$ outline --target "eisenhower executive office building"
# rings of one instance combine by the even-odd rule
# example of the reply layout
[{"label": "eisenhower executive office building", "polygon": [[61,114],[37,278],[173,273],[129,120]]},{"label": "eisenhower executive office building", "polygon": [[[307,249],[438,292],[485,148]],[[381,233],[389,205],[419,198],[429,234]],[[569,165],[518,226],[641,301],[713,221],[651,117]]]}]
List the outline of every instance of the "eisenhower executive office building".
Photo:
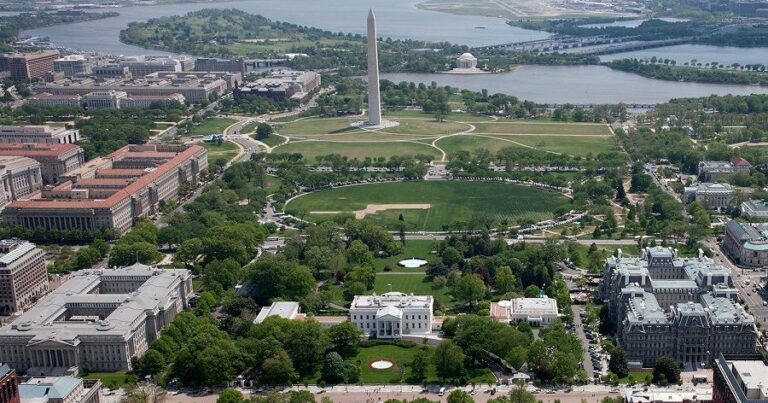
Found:
[{"label": "eisenhower executive office building", "polygon": [[737,302],[737,291],[733,286],[731,271],[714,263],[700,252],[698,258],[679,258],[675,250],[659,247],[644,249],[640,257],[613,257],[607,259],[600,288],[600,298],[608,304],[610,317],[615,324],[619,343],[626,350],[630,365],[648,367],[654,366],[656,358],[667,355],[672,356],[689,368],[698,368],[706,365],[721,353],[725,355],[749,355],[756,351],[757,333],[754,317],[745,312]]}]

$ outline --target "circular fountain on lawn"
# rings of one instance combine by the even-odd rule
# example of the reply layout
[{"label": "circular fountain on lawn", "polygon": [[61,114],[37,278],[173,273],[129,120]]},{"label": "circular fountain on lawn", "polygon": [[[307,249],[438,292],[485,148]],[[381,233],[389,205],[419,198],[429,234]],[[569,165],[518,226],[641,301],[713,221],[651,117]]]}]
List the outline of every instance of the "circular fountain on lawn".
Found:
[{"label": "circular fountain on lawn", "polygon": [[385,359],[377,359],[369,363],[369,367],[373,369],[380,370],[384,370],[392,368],[395,364],[393,362]]},{"label": "circular fountain on lawn", "polygon": [[399,261],[398,264],[403,267],[410,269],[414,269],[419,268],[427,264],[429,262],[427,261],[422,259],[414,258],[409,258],[411,259],[407,259]]}]

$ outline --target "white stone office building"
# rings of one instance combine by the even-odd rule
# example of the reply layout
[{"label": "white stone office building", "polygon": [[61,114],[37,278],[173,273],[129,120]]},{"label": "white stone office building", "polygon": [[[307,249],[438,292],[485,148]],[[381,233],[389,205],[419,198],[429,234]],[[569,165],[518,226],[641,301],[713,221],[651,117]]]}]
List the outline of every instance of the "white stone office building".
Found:
[{"label": "white stone office building", "polygon": [[36,376],[65,373],[74,374],[81,367],[86,366],[93,371],[111,371],[130,370],[131,357],[142,355],[163,329],[169,325],[178,313],[188,307],[192,293],[192,278],[190,270],[164,269],[138,264],[130,266],[117,269],[82,270],[11,323],[0,328],[0,360],[21,372]]},{"label": "white stone office building", "polygon": [[57,127],[38,125],[29,125],[25,126],[0,126],[0,143],[44,143],[73,144],[81,140],[79,131],[75,129],[69,129],[62,127]]},{"label": "white stone office building", "polygon": [[747,313],[737,302],[737,291],[734,287],[731,272],[728,268],[716,264],[701,254],[698,258],[679,258],[675,250],[659,247],[643,249],[641,257],[611,257],[607,259],[598,295],[609,306],[609,315],[615,325],[619,343],[626,351],[631,366],[652,367],[659,356],[671,355],[690,369],[706,366],[720,353],[742,355],[756,353],[757,331],[754,317]]},{"label": "white stone office building", "polygon": [[559,319],[559,313],[556,300],[545,296],[537,298],[517,298],[506,301],[492,302],[490,309],[490,316],[495,319],[507,323],[513,323],[526,322],[533,326],[539,326],[552,324]]},{"label": "white stone office building", "polygon": [[382,295],[362,296],[355,296],[349,310],[349,319],[366,335],[373,338],[400,338],[405,335],[425,335],[432,332],[432,321],[434,300],[432,296],[420,296],[408,295],[398,292],[390,292]]},{"label": "white stone office building", "polygon": [[32,197],[38,194],[43,189],[43,183],[41,167],[40,163],[30,158],[13,156],[0,156],[0,210],[13,201]]},{"label": "white stone office building", "polygon": [[37,300],[45,295],[49,289],[46,267],[45,253],[34,244],[29,242],[16,239],[0,240],[0,315],[10,315],[30,308]]},{"label": "white stone office building", "polygon": [[684,188],[684,200],[688,203],[697,202],[703,207],[708,210],[723,210],[729,207],[734,197],[734,191],[731,185],[723,183],[700,183],[694,186]]},{"label": "white stone office building", "polygon": [[753,267],[763,267],[768,265],[768,224],[762,223],[755,223],[753,224],[740,222],[736,220],[731,220],[726,225],[726,231],[722,246],[725,252],[740,266]]},{"label": "white stone office building", "polygon": [[768,200],[747,200],[740,205],[741,216],[749,218],[768,218]]}]

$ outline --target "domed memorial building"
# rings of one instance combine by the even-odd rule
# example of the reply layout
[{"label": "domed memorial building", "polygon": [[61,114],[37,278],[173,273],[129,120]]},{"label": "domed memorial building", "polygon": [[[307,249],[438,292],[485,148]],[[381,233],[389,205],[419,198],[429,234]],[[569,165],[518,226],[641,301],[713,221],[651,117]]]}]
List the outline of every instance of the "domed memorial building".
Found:
[{"label": "domed memorial building", "polygon": [[477,65],[478,59],[470,53],[464,53],[456,59],[456,68],[461,69],[476,69]]}]

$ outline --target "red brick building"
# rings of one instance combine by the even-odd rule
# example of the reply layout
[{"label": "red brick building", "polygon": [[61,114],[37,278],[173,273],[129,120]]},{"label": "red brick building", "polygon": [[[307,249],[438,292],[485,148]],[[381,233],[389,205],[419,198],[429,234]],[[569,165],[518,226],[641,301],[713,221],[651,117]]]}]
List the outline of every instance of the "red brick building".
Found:
[{"label": "red brick building", "polygon": [[21,403],[18,385],[18,379],[15,370],[10,368],[7,364],[2,364],[0,367],[0,403]]},{"label": "red brick building", "polygon": [[28,80],[34,78],[41,78],[47,73],[54,71],[54,61],[60,57],[59,51],[55,50],[49,50],[40,52],[24,53],[4,54],[5,63],[6,67],[10,74],[10,77],[15,80]]}]

